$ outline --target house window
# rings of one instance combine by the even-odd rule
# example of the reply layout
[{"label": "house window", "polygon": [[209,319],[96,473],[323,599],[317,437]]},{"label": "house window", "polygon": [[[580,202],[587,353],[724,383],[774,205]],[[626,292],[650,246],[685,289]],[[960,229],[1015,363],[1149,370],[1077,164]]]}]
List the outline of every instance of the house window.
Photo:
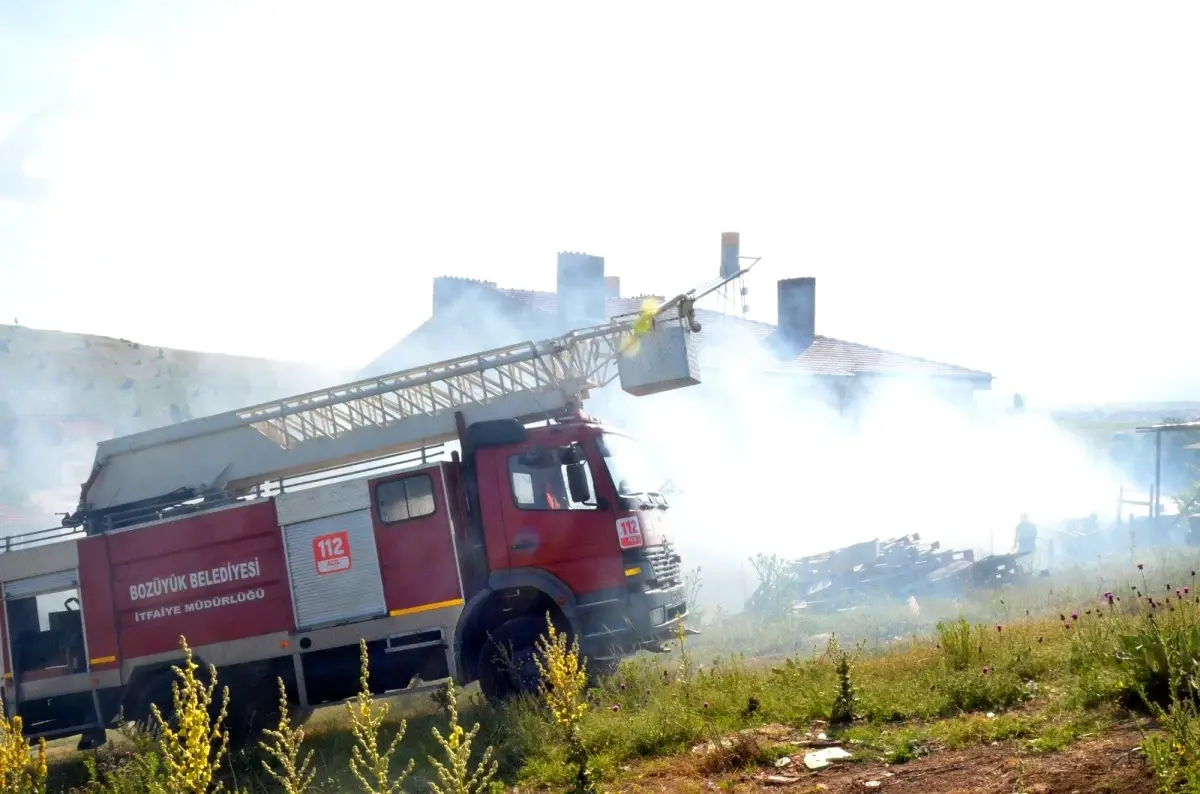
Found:
[{"label": "house window", "polygon": [[432,478],[427,474],[418,474],[401,479],[393,480],[379,484],[376,489],[376,499],[380,521],[386,524],[390,524],[432,515],[436,510]]},{"label": "house window", "polygon": [[594,483],[589,466],[585,459],[581,464],[588,484],[589,498],[586,502],[577,502],[572,499],[567,478],[567,466],[559,463],[557,454],[550,454],[537,461],[529,461],[521,455],[510,455],[508,462],[513,498],[518,508],[528,510],[588,510],[597,508]]}]

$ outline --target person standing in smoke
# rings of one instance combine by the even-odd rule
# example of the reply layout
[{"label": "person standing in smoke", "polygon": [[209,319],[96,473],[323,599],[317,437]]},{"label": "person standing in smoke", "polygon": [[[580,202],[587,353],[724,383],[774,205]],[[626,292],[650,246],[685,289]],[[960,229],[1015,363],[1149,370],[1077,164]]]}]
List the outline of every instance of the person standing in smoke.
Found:
[{"label": "person standing in smoke", "polygon": [[1038,533],[1037,528],[1029,519],[1027,513],[1021,513],[1020,522],[1016,527],[1015,534],[1014,554],[1019,555],[1033,554],[1036,550],[1037,538]]}]

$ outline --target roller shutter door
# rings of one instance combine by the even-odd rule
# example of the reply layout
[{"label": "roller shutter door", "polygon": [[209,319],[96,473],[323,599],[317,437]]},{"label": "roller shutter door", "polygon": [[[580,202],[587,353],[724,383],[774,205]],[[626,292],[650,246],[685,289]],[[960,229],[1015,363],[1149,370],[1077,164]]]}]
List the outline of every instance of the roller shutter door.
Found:
[{"label": "roller shutter door", "polygon": [[370,511],[359,511],[294,523],[284,528],[298,627],[302,630],[386,615],[386,606]]}]

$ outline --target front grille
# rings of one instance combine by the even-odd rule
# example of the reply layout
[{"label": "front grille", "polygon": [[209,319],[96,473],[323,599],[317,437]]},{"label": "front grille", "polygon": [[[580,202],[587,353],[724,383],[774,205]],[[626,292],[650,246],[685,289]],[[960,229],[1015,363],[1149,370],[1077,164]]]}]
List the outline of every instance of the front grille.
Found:
[{"label": "front grille", "polygon": [[681,583],[681,559],[668,542],[660,546],[645,548],[645,555],[652,568],[654,581],[661,585],[673,585]]}]

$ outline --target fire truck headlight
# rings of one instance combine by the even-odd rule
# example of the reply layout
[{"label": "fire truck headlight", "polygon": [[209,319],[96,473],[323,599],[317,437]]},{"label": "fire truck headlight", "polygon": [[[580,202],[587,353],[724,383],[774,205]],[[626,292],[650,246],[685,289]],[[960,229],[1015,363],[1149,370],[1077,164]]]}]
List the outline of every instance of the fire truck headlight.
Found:
[{"label": "fire truck headlight", "polygon": [[651,625],[657,626],[663,624],[666,620],[666,611],[665,607],[656,607],[650,611],[650,619]]}]

